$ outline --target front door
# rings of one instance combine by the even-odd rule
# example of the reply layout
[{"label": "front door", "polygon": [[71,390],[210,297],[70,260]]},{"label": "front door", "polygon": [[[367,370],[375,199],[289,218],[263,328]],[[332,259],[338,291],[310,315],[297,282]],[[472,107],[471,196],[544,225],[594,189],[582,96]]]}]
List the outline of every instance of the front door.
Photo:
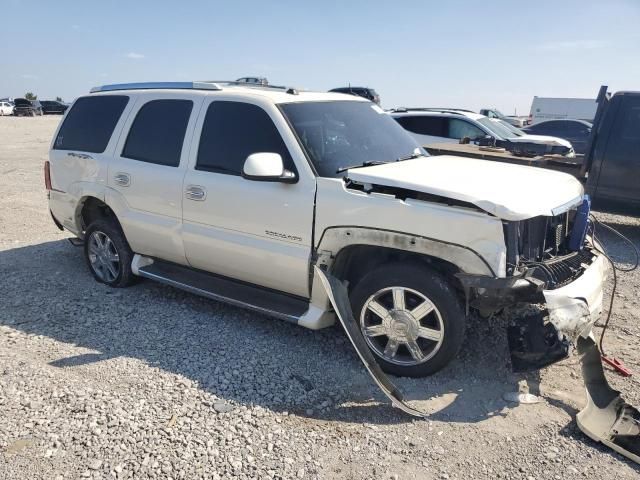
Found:
[{"label": "front door", "polygon": [[[615,110],[610,107],[611,111],[617,112],[611,126],[604,153],[597,152],[602,156],[602,163],[597,181],[595,196],[601,199],[607,199],[623,203],[640,204],[640,183],[638,179],[638,170],[640,166],[640,121],[640,95],[636,96],[614,96],[613,101],[618,100],[619,104]],[[608,120],[606,115],[604,121]]]},{"label": "front door", "polygon": [[[183,183],[183,239],[188,262],[193,267],[235,279],[303,297],[309,297],[309,266],[312,242],[312,230],[316,182],[298,144],[277,107],[268,103],[247,103],[236,99],[217,96],[215,100],[205,101],[195,131],[189,166]],[[286,168],[294,172],[299,181],[291,184],[243,179],[241,173],[245,159],[251,154],[260,152],[279,153]]]}]

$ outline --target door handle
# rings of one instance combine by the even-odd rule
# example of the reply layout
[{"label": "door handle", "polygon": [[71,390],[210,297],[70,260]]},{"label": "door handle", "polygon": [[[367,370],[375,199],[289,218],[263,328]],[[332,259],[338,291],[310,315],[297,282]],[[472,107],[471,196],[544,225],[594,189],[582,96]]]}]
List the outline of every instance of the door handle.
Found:
[{"label": "door handle", "polygon": [[114,182],[119,185],[124,187],[128,187],[130,184],[130,176],[128,173],[122,172],[117,172],[114,176]]},{"label": "door handle", "polygon": [[196,201],[201,201],[205,200],[206,196],[206,191],[203,187],[195,185],[189,185],[185,191],[185,198]]}]

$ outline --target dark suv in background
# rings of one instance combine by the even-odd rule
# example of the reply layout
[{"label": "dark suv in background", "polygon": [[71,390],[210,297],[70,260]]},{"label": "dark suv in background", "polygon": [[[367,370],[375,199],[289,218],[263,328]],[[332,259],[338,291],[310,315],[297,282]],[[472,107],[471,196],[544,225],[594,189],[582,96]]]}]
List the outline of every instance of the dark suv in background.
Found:
[{"label": "dark suv in background", "polygon": [[365,98],[377,104],[380,104],[380,97],[378,93],[372,88],[364,87],[350,87],[342,87],[331,89],[330,92],[342,93],[354,95],[359,96]]},{"label": "dark suv in background", "polygon": [[14,101],[14,109],[13,114],[16,116],[30,116],[43,115],[43,109],[41,103],[37,100],[28,100],[24,98],[16,98]]},{"label": "dark suv in background", "polygon": [[40,102],[42,106],[42,110],[44,114],[64,114],[68,107],[68,105],[58,101],[48,101],[44,100]]}]

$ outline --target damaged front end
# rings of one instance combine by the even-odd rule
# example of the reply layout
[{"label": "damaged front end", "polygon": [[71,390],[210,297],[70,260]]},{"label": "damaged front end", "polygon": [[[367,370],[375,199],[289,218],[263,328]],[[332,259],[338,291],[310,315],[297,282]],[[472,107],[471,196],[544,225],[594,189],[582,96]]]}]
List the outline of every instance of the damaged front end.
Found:
[{"label": "damaged front end", "polygon": [[[577,212],[519,222],[504,222],[508,247],[507,276],[503,278],[466,274],[457,275],[465,292],[468,310],[472,308],[486,315],[507,308],[516,310],[515,320],[508,326],[508,338],[513,369],[518,372],[538,370],[568,357],[572,345],[576,347],[580,358],[587,397],[587,405],[577,416],[578,427],[587,435],[640,464],[640,412],[625,402],[617,391],[610,387],[604,374],[601,355],[593,337],[592,328],[601,314],[603,299],[603,285],[606,275],[606,258],[590,238],[585,238],[587,222],[580,226],[576,218],[580,213],[579,207]],[[381,370],[367,346],[351,310],[347,290],[343,282],[316,266],[315,273],[322,282],[337,316],[369,374],[394,406],[413,416],[425,417],[429,416],[404,402],[401,393]],[[574,233],[580,227],[582,232]]]},{"label": "damaged front end", "polygon": [[630,459],[640,464],[640,413],[622,399],[619,392],[609,386],[604,373],[601,354],[594,339],[592,328],[602,313],[603,293],[607,260],[590,238],[585,238],[587,224],[576,220],[579,210],[554,217],[539,217],[523,222],[505,222],[508,258],[508,276],[504,278],[459,274],[467,299],[467,307],[486,313],[505,308],[514,309],[515,317],[508,327],[508,339],[513,371],[520,372],[539,370],[567,357],[572,345],[576,347],[580,359],[587,396],[587,405],[577,416],[578,427],[589,437],[606,445]]}]

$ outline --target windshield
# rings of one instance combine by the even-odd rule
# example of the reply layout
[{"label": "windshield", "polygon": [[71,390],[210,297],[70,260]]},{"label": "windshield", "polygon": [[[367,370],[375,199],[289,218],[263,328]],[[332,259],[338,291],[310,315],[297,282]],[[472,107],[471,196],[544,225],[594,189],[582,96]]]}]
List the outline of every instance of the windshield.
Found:
[{"label": "windshield", "polygon": [[341,177],[337,170],[342,167],[361,165],[366,162],[393,162],[400,158],[410,156],[418,149],[421,154],[427,154],[404,129],[378,106],[367,102],[345,101],[331,101],[329,102],[309,102],[284,104],[280,106],[296,133],[303,147],[319,175],[325,177]]},{"label": "windshield", "polygon": [[491,132],[494,137],[500,140],[504,140],[516,136],[513,132],[500,123],[486,117],[484,117],[479,119],[476,121],[482,125]]},{"label": "windshield", "polygon": [[513,136],[521,137],[521,136],[525,135],[525,132],[518,128],[503,120],[497,118],[496,122],[510,130],[513,134]]}]

